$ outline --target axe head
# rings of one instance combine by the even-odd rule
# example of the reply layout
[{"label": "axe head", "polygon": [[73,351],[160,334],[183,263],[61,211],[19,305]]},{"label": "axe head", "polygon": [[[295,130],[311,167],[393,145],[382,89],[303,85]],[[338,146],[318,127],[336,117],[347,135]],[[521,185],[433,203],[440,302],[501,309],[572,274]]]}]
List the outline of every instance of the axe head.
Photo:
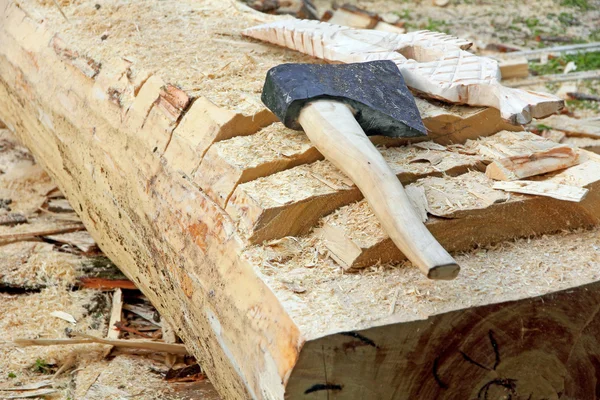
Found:
[{"label": "axe head", "polygon": [[367,135],[383,135],[393,137],[411,137],[426,136],[426,131],[413,97],[406,85],[402,76],[394,62],[386,60],[351,64],[283,64],[268,70],[261,98],[263,102],[287,127],[297,130],[302,129],[297,120],[301,109],[310,101],[321,99],[336,100],[347,104],[354,110],[356,119]]}]

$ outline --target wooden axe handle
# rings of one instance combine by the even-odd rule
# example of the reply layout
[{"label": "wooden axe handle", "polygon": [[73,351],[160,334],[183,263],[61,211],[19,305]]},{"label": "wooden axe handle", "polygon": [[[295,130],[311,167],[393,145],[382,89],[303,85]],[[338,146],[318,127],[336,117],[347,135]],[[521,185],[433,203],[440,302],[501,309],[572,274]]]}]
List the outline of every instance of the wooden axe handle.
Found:
[{"label": "wooden axe handle", "polygon": [[460,268],[456,262],[429,232],[415,211],[399,180],[387,164],[379,151],[375,148],[354,117],[348,106],[340,102],[329,100],[318,100],[308,104],[301,110],[298,120],[309,138],[325,158],[350,177],[361,191],[381,223],[384,230],[403,253],[430,279],[454,279],[458,274]]}]

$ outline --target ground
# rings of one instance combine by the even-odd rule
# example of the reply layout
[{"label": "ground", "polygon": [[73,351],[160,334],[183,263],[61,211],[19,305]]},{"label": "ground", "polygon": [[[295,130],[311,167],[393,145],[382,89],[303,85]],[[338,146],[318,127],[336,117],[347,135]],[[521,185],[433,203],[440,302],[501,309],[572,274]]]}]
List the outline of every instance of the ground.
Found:
[{"label": "ground", "polygon": [[[170,369],[166,364],[165,355],[146,351],[116,350],[107,345],[85,344],[62,346],[38,346],[21,348],[13,344],[14,339],[65,338],[79,332],[100,337],[106,337],[114,290],[103,291],[85,287],[85,278],[101,277],[110,281],[126,279],[99,250],[92,239],[82,228],[80,221],[46,173],[38,166],[26,148],[20,147],[7,129],[0,129],[0,399],[22,393],[16,390],[2,391],[9,388],[18,389],[37,383],[47,383],[40,391],[54,392],[44,397],[50,399],[83,399],[96,400],[121,398],[152,399],[218,399],[214,390],[203,374],[190,378],[190,382],[169,382],[164,378]],[[126,327],[138,329],[141,334],[159,338],[162,333],[159,327],[128,312],[124,312]],[[155,310],[138,290],[124,290],[124,303],[145,309],[151,315]],[[65,313],[77,322],[72,323],[51,314],[56,311]],[[43,236],[35,236],[52,231],[68,231],[74,229],[78,232]],[[190,359],[179,359],[175,365],[176,369],[194,362]],[[122,332],[121,338],[139,338],[137,334]]]}]

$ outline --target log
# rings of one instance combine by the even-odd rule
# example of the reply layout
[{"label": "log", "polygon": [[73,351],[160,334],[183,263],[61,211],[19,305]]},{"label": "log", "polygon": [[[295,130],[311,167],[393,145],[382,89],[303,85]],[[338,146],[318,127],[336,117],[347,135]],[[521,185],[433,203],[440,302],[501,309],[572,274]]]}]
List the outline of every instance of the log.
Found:
[{"label": "log", "polygon": [[[257,98],[266,69],[282,62],[310,62],[314,60],[244,40],[239,31],[260,21],[278,19],[221,1],[103,1],[99,10],[93,1],[60,2],[68,22],[51,2],[0,0],[0,117],[32,151],[69,200],[98,245],[148,297],[200,362],[223,399],[343,398],[492,398],[500,395],[536,399],[554,397],[595,398],[595,359],[599,357],[600,318],[597,312],[600,294],[594,250],[599,230],[549,236],[456,257],[464,271],[455,282],[440,284],[421,279],[413,268],[378,266],[359,273],[343,273],[328,255],[328,250],[314,234],[252,245],[232,218],[192,182],[191,174],[201,157],[194,144],[254,133],[244,124],[264,111]],[[185,141],[177,131],[201,98],[213,103],[196,109],[200,124],[189,123]],[[582,204],[597,204],[597,191],[591,191]],[[475,230],[491,225],[485,220]],[[100,38],[108,25],[107,39]],[[186,151],[174,150],[175,143]]]},{"label": "log", "polygon": [[[262,129],[254,135],[240,136],[214,143],[206,153],[193,175],[194,181],[200,188],[222,207],[226,207],[228,202],[238,185],[301,165],[321,160],[322,156],[304,134],[288,129],[277,123]],[[463,143],[468,140],[490,135],[506,129],[514,131],[523,130],[520,126],[509,125],[502,120],[498,111],[490,108],[478,108],[461,106],[452,108],[417,98],[416,102],[428,132],[428,138],[441,144]],[[372,141],[377,144],[388,146],[397,146],[426,139],[391,138],[382,136],[372,136]]]},{"label": "log", "polygon": [[[568,202],[536,196],[506,195],[494,189],[496,183],[481,173],[473,172],[456,178],[426,178],[415,183],[425,190],[425,208],[430,215],[425,224],[439,242],[450,251],[460,251],[513,238],[556,232],[567,225],[573,228],[593,226],[600,223],[600,206],[597,198],[590,196],[580,202]],[[393,244],[383,231],[366,203],[362,201],[340,209],[323,221],[323,228],[318,232],[331,254],[343,269],[365,268],[378,262],[386,263],[403,261],[405,257]],[[556,184],[563,186],[577,182],[577,195],[581,197],[600,186],[600,176],[597,172],[600,164],[596,158],[548,179],[545,183],[555,185],[545,191],[556,190]]]}]

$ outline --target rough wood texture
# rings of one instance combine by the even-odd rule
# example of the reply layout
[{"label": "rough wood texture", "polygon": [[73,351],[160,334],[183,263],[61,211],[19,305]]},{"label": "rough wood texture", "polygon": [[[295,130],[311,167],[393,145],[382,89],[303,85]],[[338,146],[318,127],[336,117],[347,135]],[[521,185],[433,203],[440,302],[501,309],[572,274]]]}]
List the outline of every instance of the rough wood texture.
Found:
[{"label": "rough wood texture", "polygon": [[557,115],[546,118],[538,122],[553,129],[554,129],[566,132],[567,136],[582,137],[587,137],[595,139],[600,139],[600,120],[586,120],[577,119],[562,115]]},{"label": "rough wood texture", "polygon": [[[554,232],[567,225],[573,228],[597,225],[600,221],[600,207],[597,196],[600,185],[600,163],[596,159],[568,169],[544,182],[550,184],[577,185],[577,198],[582,197],[582,187],[591,193],[580,202],[573,202],[574,196],[569,196],[569,201],[562,201],[540,196],[508,195],[494,189],[494,183],[483,174],[475,172],[455,178],[426,178],[414,184],[424,188],[424,205],[430,216],[425,224],[441,244],[451,251],[465,250],[478,245],[484,245],[515,237],[528,236]],[[359,268],[369,266],[379,261],[384,263],[401,261],[406,258],[394,245],[381,228],[367,204],[361,201],[341,209],[324,220],[324,225],[320,232],[328,249],[343,268]],[[548,196],[556,192],[557,187],[552,185],[546,188]],[[566,195],[573,191],[563,190]]]},{"label": "rough wood texture", "polygon": [[[240,185],[231,197],[226,209],[229,215],[235,220],[250,242],[257,243],[286,236],[303,234],[312,228],[321,217],[330,213],[339,207],[361,199],[362,195],[356,186],[327,160],[294,168]],[[485,169],[481,156],[456,152],[424,149],[413,146],[383,149],[382,153],[385,160],[396,174],[403,185],[425,176],[457,175],[465,173],[470,169]]]},{"label": "rough wood texture", "polygon": [[[493,189],[494,182],[478,171],[452,178],[423,178],[407,188],[420,187],[423,194],[420,198],[413,198],[418,207],[419,201],[430,216],[426,221],[426,225],[443,246],[451,251],[465,250],[474,246],[492,243],[512,237],[532,235],[556,231],[566,224],[573,227],[594,225],[600,222],[600,208],[595,197],[590,198],[588,203],[568,204],[558,201],[548,203],[549,199],[516,195],[508,196]],[[368,266],[378,261],[385,262],[399,261],[405,258],[393,245],[380,227],[368,206],[363,201],[341,209],[324,220],[320,233],[332,254],[343,268],[358,268]],[[556,144],[527,133],[503,133],[471,144],[472,148],[477,149],[491,158],[502,158],[506,154],[514,154],[519,151],[527,153],[531,148],[543,148],[547,146],[560,147]],[[589,154],[591,159],[577,166],[572,167],[548,178],[548,183],[572,185],[588,189],[600,185],[600,166],[597,155]],[[514,140],[515,136],[521,140]]]},{"label": "rough wood texture", "polygon": [[309,103],[301,111],[297,120],[309,138],[326,158],[352,180],[370,205],[384,230],[395,244],[428,279],[448,280],[455,279],[461,269],[452,257],[433,237],[423,224],[420,216],[415,211],[408,196],[397,177],[379,151],[369,140],[362,128],[354,118],[352,111],[343,103],[329,100],[320,100]]},{"label": "rough wood texture", "polygon": [[245,30],[244,35],[292,49],[319,58],[331,61],[348,63],[381,60],[392,60],[399,68],[407,85],[426,96],[454,103],[494,107],[500,110],[502,117],[514,124],[522,124],[530,122],[532,118],[542,118],[555,113],[564,106],[564,102],[554,95],[505,87],[499,83],[500,73],[497,62],[491,59],[477,56],[465,51],[473,44],[468,41],[437,32],[421,31],[399,34],[361,29],[355,29],[323,22],[304,20],[285,20],[262,25]]},{"label": "rough wood texture", "polygon": [[[324,158],[303,133],[288,129],[279,123],[275,123],[252,135],[236,137],[213,144],[202,159],[199,167],[193,175],[194,181],[207,194],[222,207],[226,207],[229,199],[238,185],[300,165],[314,162]],[[381,136],[370,137],[373,143],[388,146],[396,146],[429,139],[442,144],[459,144],[471,139],[490,135],[506,129],[520,131],[521,127],[510,125],[501,120],[498,111],[492,108],[481,108],[458,106],[450,107],[417,98],[416,103],[428,132],[428,138],[392,138]],[[187,158],[179,154],[180,160],[176,160],[174,165],[183,171],[188,172],[180,166]],[[189,158],[197,159],[195,155]]]},{"label": "rough wood texture", "polygon": [[509,157],[496,160],[487,166],[485,175],[492,179],[503,181],[511,181],[538,175],[563,169],[577,164],[581,162],[582,158],[579,152],[574,148],[567,146],[559,146],[546,150],[537,151],[532,153]]},{"label": "rough wood texture", "polygon": [[[263,110],[255,100],[266,70],[277,63],[311,61],[267,46],[250,44],[240,36],[240,29],[273,18],[244,9],[240,4],[213,0],[165,2],[153,0],[103,1],[99,13],[94,1],[60,2],[67,22],[52,2],[0,0],[0,118],[30,148],[80,215],[96,242],[152,301],[199,360],[224,399],[343,398],[469,398],[509,393],[534,400],[558,396],[587,399],[595,396],[598,314],[597,256],[593,248],[600,246],[598,230],[545,237],[456,256],[463,269],[459,280],[440,283],[422,279],[414,268],[379,266],[353,273],[344,272],[331,260],[322,242],[315,235],[282,239],[254,247],[245,242],[234,221],[172,164],[194,165],[194,155],[168,157],[176,130],[201,95],[226,114],[250,117]],[[113,27],[108,40],[98,38],[108,24]],[[240,47],[259,53],[240,54]],[[598,195],[591,191],[582,204]],[[135,24],[123,23],[136,14]]]}]

